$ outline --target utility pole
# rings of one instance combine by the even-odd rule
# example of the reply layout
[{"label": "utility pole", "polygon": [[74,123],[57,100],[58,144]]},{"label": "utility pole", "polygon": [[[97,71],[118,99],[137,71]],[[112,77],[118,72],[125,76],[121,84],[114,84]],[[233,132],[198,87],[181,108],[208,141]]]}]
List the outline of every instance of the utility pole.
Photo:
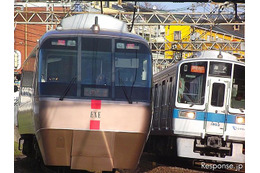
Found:
[{"label": "utility pole", "polygon": [[[28,57],[27,46],[28,43],[27,42],[28,39],[27,34],[27,28],[28,30],[27,26],[28,27],[26,23],[25,26],[25,59]],[[26,9],[25,7],[26,11],[27,12],[28,11],[27,8],[27,1],[25,5]],[[26,20],[27,18],[27,14],[26,12]]]}]

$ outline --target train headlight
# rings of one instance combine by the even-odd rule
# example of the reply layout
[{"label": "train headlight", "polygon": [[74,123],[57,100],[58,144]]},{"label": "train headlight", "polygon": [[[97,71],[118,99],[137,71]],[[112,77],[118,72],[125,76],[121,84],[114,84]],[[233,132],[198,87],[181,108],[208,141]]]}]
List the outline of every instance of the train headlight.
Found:
[{"label": "train headlight", "polygon": [[194,112],[187,112],[189,111],[185,112],[186,111],[182,112],[179,113],[179,117],[183,118],[194,119],[196,118],[196,113]]},{"label": "train headlight", "polygon": [[93,24],[91,28],[92,28],[93,33],[97,34],[98,32],[99,34],[100,28],[98,24],[98,18],[99,17],[95,16],[95,24]]},{"label": "train headlight", "polygon": [[237,116],[236,119],[236,123],[239,124],[245,124],[245,117],[243,116]]}]

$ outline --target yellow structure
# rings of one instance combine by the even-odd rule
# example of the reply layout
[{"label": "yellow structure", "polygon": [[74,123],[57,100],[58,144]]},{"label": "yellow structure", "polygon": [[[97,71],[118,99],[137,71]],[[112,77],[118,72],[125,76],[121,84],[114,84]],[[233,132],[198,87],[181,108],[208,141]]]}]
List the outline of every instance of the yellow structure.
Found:
[{"label": "yellow structure", "polygon": [[233,35],[222,32],[216,31],[211,28],[209,29],[196,26],[176,26],[174,25],[170,26],[165,26],[165,40],[166,38],[165,47],[165,59],[171,59],[181,55],[184,59],[192,55],[192,51],[211,50],[218,50],[227,51],[236,55],[239,59],[243,59],[245,54],[244,49],[244,39]]}]

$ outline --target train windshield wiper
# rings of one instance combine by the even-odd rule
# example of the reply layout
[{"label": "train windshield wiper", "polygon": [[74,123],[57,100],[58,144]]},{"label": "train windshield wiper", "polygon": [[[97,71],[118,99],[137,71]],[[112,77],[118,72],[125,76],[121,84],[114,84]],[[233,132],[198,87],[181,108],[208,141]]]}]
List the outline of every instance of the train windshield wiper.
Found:
[{"label": "train windshield wiper", "polygon": [[189,98],[191,102],[189,107],[193,107],[196,103],[196,105],[199,104],[203,104],[201,102],[203,98],[204,100],[204,96],[203,96],[199,98],[200,99],[195,102],[190,96]]},{"label": "train windshield wiper", "polygon": [[239,108],[239,110],[243,113],[244,113],[244,109],[243,108]]},{"label": "train windshield wiper", "polygon": [[[131,98],[128,97],[124,82],[121,78],[120,76],[120,72],[118,70],[118,74],[119,84],[123,90],[123,92],[125,96],[129,103],[130,104],[132,104],[132,102]],[[122,82],[123,85],[121,85]]]},{"label": "train windshield wiper", "polygon": [[67,86],[62,95],[61,95],[59,100],[62,101],[69,91],[75,81],[76,81],[77,77],[78,76],[74,76],[70,81],[70,82]]}]

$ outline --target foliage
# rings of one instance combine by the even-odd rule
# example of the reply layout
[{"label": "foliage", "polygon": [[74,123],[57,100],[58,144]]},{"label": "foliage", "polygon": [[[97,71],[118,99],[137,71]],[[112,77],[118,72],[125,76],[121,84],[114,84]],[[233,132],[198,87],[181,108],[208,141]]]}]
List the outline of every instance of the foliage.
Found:
[{"label": "foliage", "polygon": [[22,155],[22,153],[19,149],[18,151],[18,143],[16,142],[14,142],[14,156],[18,156]]}]

